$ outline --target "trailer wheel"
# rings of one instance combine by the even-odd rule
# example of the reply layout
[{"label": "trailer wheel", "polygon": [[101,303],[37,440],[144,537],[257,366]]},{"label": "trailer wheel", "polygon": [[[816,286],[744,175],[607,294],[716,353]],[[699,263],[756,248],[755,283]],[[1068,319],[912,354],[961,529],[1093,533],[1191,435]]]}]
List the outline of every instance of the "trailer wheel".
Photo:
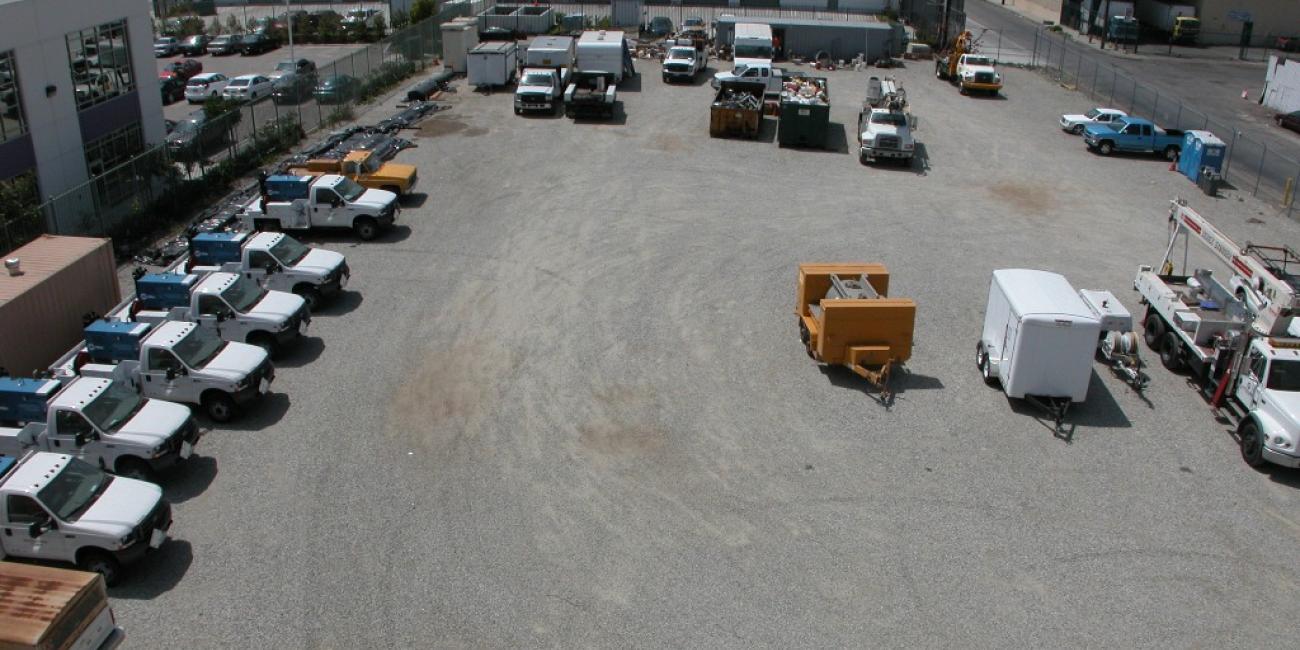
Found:
[{"label": "trailer wheel", "polygon": [[78,552],[76,564],[81,570],[100,574],[104,579],[106,584],[110,586],[115,585],[120,578],[121,566],[117,559],[107,552],[97,549],[86,549]]},{"label": "trailer wheel", "polygon": [[1263,455],[1263,438],[1260,433],[1257,424],[1252,420],[1247,419],[1242,425],[1239,432],[1241,453],[1243,459],[1250,467],[1259,468],[1266,464]]},{"label": "trailer wheel", "polygon": [[1165,329],[1161,317],[1154,313],[1154,310],[1149,309],[1145,319],[1144,336],[1144,340],[1148,347],[1154,351],[1160,352],[1162,339],[1165,333]]},{"label": "trailer wheel", "polygon": [[203,395],[201,405],[209,418],[218,423],[226,423],[233,419],[236,413],[236,406],[233,399],[226,393],[213,390]]},{"label": "trailer wheel", "polygon": [[992,377],[989,356],[985,350],[982,341],[977,346],[977,366],[986,385],[991,386],[996,386],[998,382],[997,378]]},{"label": "trailer wheel", "polygon": [[153,482],[157,483],[157,477],[150,467],[142,459],[131,457],[122,458],[117,461],[114,473],[119,476],[144,481]]},{"label": "trailer wheel", "polygon": [[806,346],[808,346],[810,341],[810,332],[801,317],[798,323],[800,341]]},{"label": "trailer wheel", "polygon": [[1175,373],[1180,372],[1186,367],[1186,361],[1184,357],[1182,344],[1175,333],[1171,332],[1167,332],[1164,336],[1162,345],[1159,352],[1162,364],[1165,368]]}]

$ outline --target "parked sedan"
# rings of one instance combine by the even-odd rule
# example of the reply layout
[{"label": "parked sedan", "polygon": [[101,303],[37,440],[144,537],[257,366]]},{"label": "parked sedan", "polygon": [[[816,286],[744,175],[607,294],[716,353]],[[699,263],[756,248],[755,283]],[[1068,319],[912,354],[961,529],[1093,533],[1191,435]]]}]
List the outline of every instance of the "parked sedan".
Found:
[{"label": "parked sedan", "polygon": [[1081,135],[1088,125],[1095,124],[1108,124],[1119,118],[1128,116],[1125,112],[1118,109],[1097,107],[1090,110],[1084,114],[1070,114],[1062,115],[1059,122],[1061,128],[1072,134]]},{"label": "parked sedan", "polygon": [[176,160],[197,160],[214,147],[229,141],[229,119],[221,118],[216,122],[208,120],[204,112],[200,110],[192,113],[178,124],[165,139],[168,150]]},{"label": "parked sedan", "polygon": [[1275,120],[1279,126],[1300,132],[1300,111],[1294,111],[1289,113],[1279,113],[1275,115]]},{"label": "parked sedan", "polygon": [[291,73],[303,75],[313,75],[316,71],[316,64],[310,60],[303,58],[295,60],[283,60],[277,63],[275,70],[269,76],[277,78],[285,74]]},{"label": "parked sedan", "polygon": [[317,101],[321,103],[342,103],[353,99],[360,90],[361,82],[357,78],[342,74],[329,77],[318,84],[313,93]]},{"label": "parked sedan", "polygon": [[185,89],[185,96],[189,103],[200,103],[220,96],[230,80],[226,75],[219,73],[205,73],[196,75],[189,80]]},{"label": "parked sedan", "polygon": [[202,72],[203,67],[201,62],[191,58],[173,62],[164,67],[160,72],[160,77],[165,76],[170,76],[178,79],[183,84],[194,76]]},{"label": "parked sedan", "polygon": [[212,56],[230,55],[239,52],[242,46],[242,36],[238,35],[223,35],[217,37],[210,42],[208,46],[208,51]]},{"label": "parked sedan", "polygon": [[261,75],[242,75],[231,79],[222,92],[223,97],[236,100],[247,101],[255,101],[260,98],[269,96],[273,90],[273,83],[268,77]]},{"label": "parked sedan", "polygon": [[159,37],[154,44],[154,52],[156,57],[168,57],[176,55],[179,50],[179,44],[176,38],[172,37]]},{"label": "parked sedan", "polygon": [[163,105],[167,105],[179,101],[185,96],[186,88],[184,82],[174,76],[160,76],[159,83]]},{"label": "parked sedan", "polygon": [[316,84],[315,75],[291,73],[284,73],[274,79],[273,83],[272,100],[279,105],[299,103],[311,97]]},{"label": "parked sedan", "polygon": [[273,39],[263,33],[253,33],[244,36],[240,46],[240,53],[245,56],[263,53],[275,49],[277,45]]},{"label": "parked sedan", "polygon": [[211,40],[206,34],[198,34],[189,37],[182,41],[179,47],[180,52],[186,56],[200,56],[207,53],[209,44]]}]

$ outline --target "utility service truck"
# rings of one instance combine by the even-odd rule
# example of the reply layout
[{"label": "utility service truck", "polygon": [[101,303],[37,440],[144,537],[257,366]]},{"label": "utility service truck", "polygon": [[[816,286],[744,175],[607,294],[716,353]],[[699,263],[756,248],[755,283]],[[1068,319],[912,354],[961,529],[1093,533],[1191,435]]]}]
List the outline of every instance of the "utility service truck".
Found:
[{"label": "utility service truck", "polygon": [[119,580],[122,566],[133,563],[164,543],[172,522],[171,507],[162,497],[162,489],[155,484],[125,477],[116,477],[70,455],[46,452],[29,452],[20,457],[0,456],[0,560],[9,557],[51,562],[71,563],[85,571],[99,573],[110,587]]},{"label": "utility service truck", "polygon": [[909,112],[905,91],[895,79],[871,77],[868,82],[868,95],[859,114],[857,131],[860,163],[865,164],[883,159],[893,159],[904,165],[909,165],[915,154],[915,144],[911,132],[915,120]]},{"label": "utility service truck", "polygon": [[69,380],[0,377],[0,454],[17,457],[28,451],[38,450],[68,454],[118,475],[145,480],[156,480],[159,473],[190,457],[201,435],[188,406],[142,397],[126,383],[100,378],[76,378]]},{"label": "utility service truck", "polygon": [[85,341],[58,360],[50,369],[55,378],[70,379],[78,376],[104,378],[125,382],[145,397],[200,406],[211,419],[217,422],[229,422],[245,406],[266,394],[274,377],[274,368],[266,351],[254,345],[224,341],[193,323],[171,321],[158,324],[104,320],[98,320],[86,326]]},{"label": "utility service truck", "polygon": [[165,321],[180,321],[191,322],[227,341],[244,342],[261,347],[274,356],[284,345],[302,337],[310,323],[310,314],[305,299],[292,293],[264,289],[252,280],[236,274],[223,272],[201,273],[167,273],[137,274],[135,281],[136,297],[125,310],[116,310],[107,317],[113,320],[158,323]]},{"label": "utility service truck", "polygon": [[108,600],[104,579],[96,573],[0,560],[0,648],[7,650],[114,650],[125,638],[125,633],[117,624]]},{"label": "utility service truck", "polygon": [[576,57],[576,41],[570,36],[537,36],[529,45],[523,58],[523,69],[515,91],[514,102],[515,115],[519,115],[526,111],[537,111],[556,112],[562,104],[562,95],[568,83]]},{"label": "utility service truck", "polygon": [[1088,149],[1102,155],[1109,155],[1116,151],[1136,153],[1159,153],[1166,159],[1171,161],[1177,159],[1181,149],[1184,134],[1182,130],[1164,129],[1147,120],[1129,116],[1116,118],[1108,122],[1097,122],[1087,125],[1083,131],[1083,140]]},{"label": "utility service truck", "polygon": [[707,68],[707,51],[703,40],[683,38],[668,47],[662,66],[662,74],[664,83],[671,83],[677,81],[692,82]]},{"label": "utility service truck", "polygon": [[316,177],[305,175],[275,175],[259,179],[259,196],[247,204],[241,211],[242,222],[246,228],[260,231],[299,230],[315,228],[350,228],[364,241],[374,240],[382,229],[394,225],[400,211],[397,193],[377,189],[367,189],[343,176],[328,174]]},{"label": "utility service truck", "polygon": [[965,31],[956,40],[952,48],[943,56],[936,57],[936,77],[943,80],[951,80],[957,83],[962,94],[968,94],[972,92],[982,92],[995,95],[999,93],[1002,87],[1002,78],[995,68],[993,58],[976,53],[975,39],[970,31]]},{"label": "utility service truck", "polygon": [[197,234],[190,238],[189,255],[167,270],[190,273],[212,271],[239,274],[268,290],[293,293],[301,297],[309,309],[315,309],[322,300],[338,293],[347,286],[351,271],[343,254],[334,251],[307,246],[285,233],[212,232]]},{"label": "utility service truck", "polygon": [[408,195],[413,191],[418,181],[418,168],[413,165],[383,161],[381,155],[375,151],[355,150],[347,153],[341,158],[324,158],[308,160],[303,167],[291,167],[287,173],[298,176],[322,174],[341,175],[364,187],[384,190],[400,196]]},{"label": "utility service truck", "polygon": [[[1170,208],[1171,236],[1163,258],[1157,266],[1140,266],[1133,285],[1148,306],[1144,321],[1144,341],[1160,354],[1162,365],[1174,372],[1189,371],[1198,381],[1213,407],[1236,421],[1235,430],[1244,462],[1255,468],[1270,463],[1293,468],[1300,467],[1300,329],[1296,316],[1300,311],[1300,255],[1288,247],[1253,245],[1240,247],[1184,202],[1174,200]],[[1227,268],[1228,277],[1217,276],[1214,269],[1189,266],[1192,243],[1196,243]]]}]

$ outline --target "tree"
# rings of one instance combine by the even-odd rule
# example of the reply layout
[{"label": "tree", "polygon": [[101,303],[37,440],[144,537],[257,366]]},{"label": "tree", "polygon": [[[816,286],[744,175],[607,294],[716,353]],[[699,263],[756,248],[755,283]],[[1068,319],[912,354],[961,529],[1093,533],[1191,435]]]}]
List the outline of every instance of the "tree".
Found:
[{"label": "tree", "polygon": [[399,9],[392,13],[391,26],[394,30],[398,30],[407,26],[409,22],[409,15],[404,11]]},{"label": "tree", "polygon": [[36,179],[33,173],[28,172],[0,183],[0,250],[10,251],[26,243],[44,231],[45,223],[39,207],[40,202]]},{"label": "tree", "polygon": [[230,14],[227,16],[226,27],[228,32],[232,34],[236,34],[241,32],[240,22],[234,14]]},{"label": "tree", "polygon": [[433,16],[436,12],[436,5],[434,0],[416,0],[411,7],[410,16],[410,21],[412,24],[417,23]]},{"label": "tree", "polygon": [[211,36],[221,35],[223,32],[223,27],[218,17],[214,16],[208,26],[207,33]]}]

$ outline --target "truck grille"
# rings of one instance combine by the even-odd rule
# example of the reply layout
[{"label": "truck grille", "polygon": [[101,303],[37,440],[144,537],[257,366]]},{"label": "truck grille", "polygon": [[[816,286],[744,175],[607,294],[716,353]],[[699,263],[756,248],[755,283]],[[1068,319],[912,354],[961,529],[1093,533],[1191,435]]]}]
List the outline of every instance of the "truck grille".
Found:
[{"label": "truck grille", "polygon": [[883,135],[876,138],[876,147],[882,149],[889,149],[896,150],[900,148],[900,137],[889,135]]},{"label": "truck grille", "polygon": [[994,74],[990,72],[975,72],[975,82],[980,83],[994,83]]},{"label": "truck grille", "polygon": [[667,71],[674,72],[688,72],[690,69],[689,65],[685,64],[677,63],[667,63],[664,67]]},{"label": "truck grille", "polygon": [[547,96],[542,94],[537,94],[531,93],[527,94],[521,95],[521,102],[531,104],[541,104],[547,102]]}]

